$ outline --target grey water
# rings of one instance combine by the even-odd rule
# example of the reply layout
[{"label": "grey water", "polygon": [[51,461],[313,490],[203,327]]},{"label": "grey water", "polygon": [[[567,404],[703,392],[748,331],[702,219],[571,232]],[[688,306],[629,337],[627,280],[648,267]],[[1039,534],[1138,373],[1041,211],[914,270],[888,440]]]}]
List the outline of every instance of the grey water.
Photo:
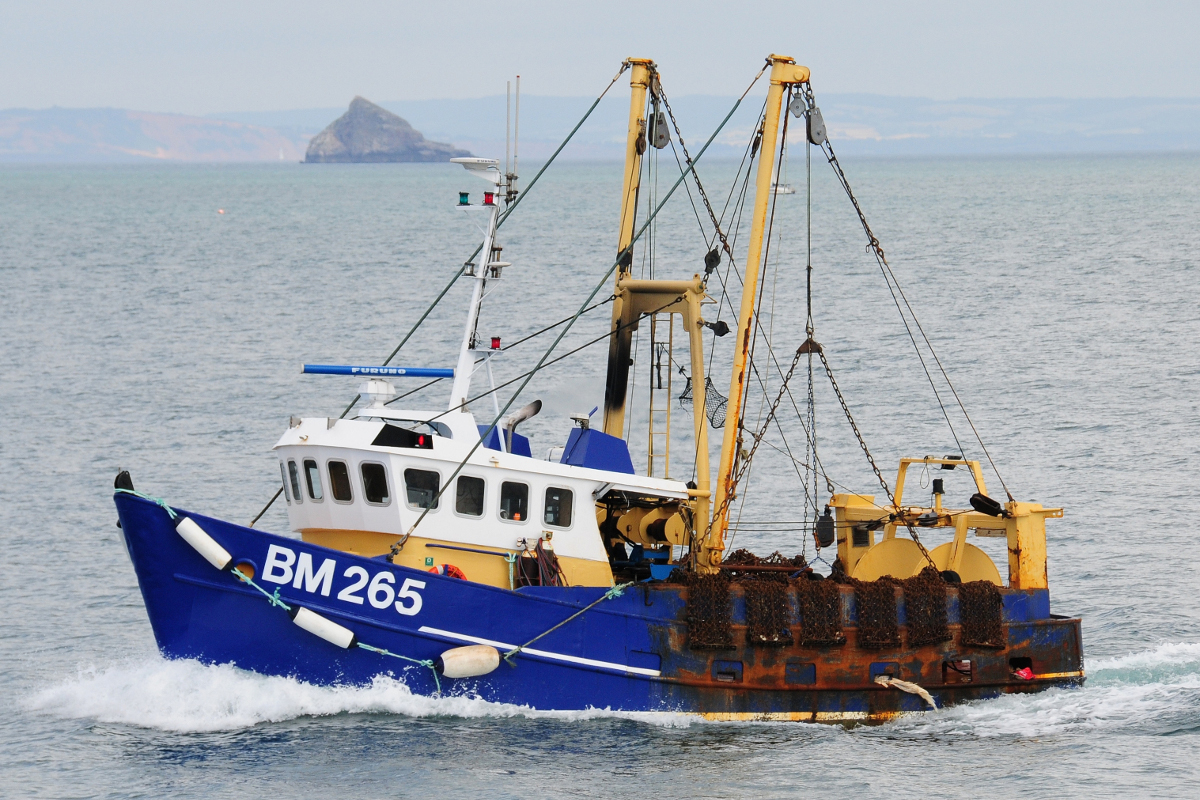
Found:
[{"label": "grey water", "polygon": [[[368,687],[326,687],[159,657],[110,502],[114,474],[129,468],[139,489],[203,513],[247,523],[276,490],[280,476],[270,450],[292,415],[338,416],[356,392],[351,379],[300,375],[300,363],[380,363],[476,246],[478,217],[454,209],[459,189],[479,197],[484,185],[452,165],[0,167],[0,451],[6,474],[0,485],[0,704],[0,793],[7,798],[633,796],[693,797],[1196,796],[1200,767],[1200,600],[1197,588],[1200,288],[1200,156],[1161,155],[846,160],[846,171],[923,327],[1013,496],[1066,510],[1048,525],[1052,610],[1082,617],[1088,676],[1085,688],[980,702],[869,727],[704,722],[680,715],[544,712],[463,698],[423,699],[389,678]],[[813,164],[812,260],[815,328],[866,442],[891,483],[899,457],[983,452],[930,361],[955,432],[951,433],[850,206],[820,159]],[[574,313],[594,289],[604,301],[616,242],[620,164],[567,163],[550,170],[501,231],[508,268],[480,329],[509,343]],[[805,459],[796,409],[786,397],[745,486],[734,547],[819,556],[805,530],[802,479],[786,454]],[[761,321],[783,372],[804,336],[806,226],[803,152],[795,151],[783,176],[799,191],[777,199]],[[539,374],[515,404],[542,397],[547,410],[526,425],[537,455],[566,439],[572,413],[587,412],[601,400],[604,344],[588,347]],[[671,200],[634,265],[640,274],[685,278],[700,270],[712,228],[693,188]],[[822,374],[814,379],[819,455],[837,491],[881,492]],[[466,286],[456,286],[396,359],[401,365],[451,366],[461,332]],[[778,391],[780,372],[762,353],[745,425],[757,431]],[[497,381],[507,381],[531,367],[560,327],[497,358]],[[721,215],[737,163],[700,163],[701,178]],[[607,305],[582,317],[555,352],[581,347],[607,330]],[[712,375],[724,392],[732,336],[715,342]],[[653,369],[642,329],[634,397],[642,398]],[[961,471],[946,472],[949,505],[963,506],[970,488]],[[645,469],[644,416],[630,421],[635,463]],[[443,405],[447,387],[435,384],[404,402]],[[927,501],[930,475],[913,474],[905,496]],[[804,361],[790,383],[801,411],[808,391]],[[286,534],[286,516],[276,505],[258,525]],[[664,159],[649,197],[666,195],[672,173]],[[724,217],[743,254],[748,220]],[[1003,498],[999,477],[984,461],[990,493]],[[976,540],[1003,564],[1003,542]],[[691,462],[676,456],[673,475],[687,478]],[[486,397],[473,404],[481,419],[495,411]],[[724,300],[705,314],[733,317]]]}]

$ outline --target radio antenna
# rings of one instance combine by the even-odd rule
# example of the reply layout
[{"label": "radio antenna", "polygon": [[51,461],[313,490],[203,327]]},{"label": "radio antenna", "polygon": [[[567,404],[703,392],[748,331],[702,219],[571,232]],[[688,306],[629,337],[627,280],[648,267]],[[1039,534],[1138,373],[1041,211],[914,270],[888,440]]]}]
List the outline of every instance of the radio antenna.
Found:
[{"label": "radio antenna", "polygon": [[505,162],[505,170],[506,180],[508,180],[510,171],[510,142],[511,120],[511,97],[512,81],[506,81],[506,139]]},{"label": "radio antenna", "polygon": [[515,102],[515,108],[513,134],[513,169],[510,183],[508,189],[509,194],[515,199],[517,193],[516,184],[518,168],[519,136],[520,81],[519,73],[516,77]]}]

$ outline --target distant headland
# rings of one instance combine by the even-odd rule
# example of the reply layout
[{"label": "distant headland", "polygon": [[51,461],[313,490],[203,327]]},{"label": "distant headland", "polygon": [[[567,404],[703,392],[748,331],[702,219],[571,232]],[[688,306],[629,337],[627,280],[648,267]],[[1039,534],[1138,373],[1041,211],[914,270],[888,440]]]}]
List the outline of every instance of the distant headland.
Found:
[{"label": "distant headland", "polygon": [[[1024,98],[942,100],[836,93],[821,96],[821,105],[829,134],[843,156],[943,156],[1200,151],[1200,98],[1096,98],[1074,99]],[[295,162],[304,160],[307,146],[344,108],[324,106],[304,109],[212,113],[204,117],[113,108],[0,108],[0,163],[172,162],[177,163]],[[393,120],[411,146],[399,157],[375,155],[357,158],[355,138],[341,139],[336,129],[352,112],[325,129],[346,153],[327,158],[310,151],[309,161],[398,160],[439,162],[471,150],[490,157],[504,152],[505,95],[474,98],[403,100],[385,103],[386,109],[363,100],[361,104]],[[521,158],[541,161],[552,155],[592,102],[592,98],[524,95],[521,106]],[[628,117],[626,101],[610,94],[562,152],[560,158],[622,162]],[[686,95],[673,98],[673,106],[689,142],[710,132],[724,118],[736,97]],[[719,136],[706,152],[705,160],[742,157],[743,144]],[[744,105],[729,123],[735,130],[755,125],[754,111]],[[426,141],[422,132],[455,146]]]},{"label": "distant headland", "polygon": [[449,144],[429,141],[404,119],[357,95],[350,104],[348,111],[315,136],[308,144],[305,163],[445,162],[451,158],[471,156],[471,152],[458,149]]}]

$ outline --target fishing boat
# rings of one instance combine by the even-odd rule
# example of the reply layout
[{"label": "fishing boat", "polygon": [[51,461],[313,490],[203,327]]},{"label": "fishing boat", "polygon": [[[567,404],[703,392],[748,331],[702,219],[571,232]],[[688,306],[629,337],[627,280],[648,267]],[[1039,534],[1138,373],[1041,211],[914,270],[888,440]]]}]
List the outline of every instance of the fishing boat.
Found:
[{"label": "fishing boat", "polygon": [[[498,231],[541,177],[519,192],[506,160],[453,159],[485,186],[482,203],[461,191],[456,210],[480,222],[483,243],[451,279],[472,286],[456,364],[399,367],[391,356],[381,365],[304,365],[304,373],[346,376],[359,384],[359,396],[341,416],[293,418],[275,446],[290,535],[239,524],[139,492],[127,471],[117,475],[114,503],[159,650],[170,659],[195,659],[313,683],[361,685],[389,675],[420,695],[461,695],[541,709],[690,713],[714,719],[875,722],[950,704],[1083,683],[1080,620],[1050,613],[1045,522],[1063,511],[988,493],[983,465],[994,467],[980,438],[980,454],[903,458],[891,483],[875,465],[811,320],[774,339],[793,338],[785,351],[762,342],[760,279],[773,218],[773,177],[792,119],[805,126],[806,151],[824,154],[848,193],[885,275],[893,275],[824,133],[806,66],[773,54],[755,79],[769,81],[765,103],[742,163],[750,234],[744,250],[729,241],[729,222],[710,205],[696,166],[742,99],[694,156],[687,150],[654,61],[629,58],[608,88],[629,72],[631,99],[615,257],[573,314],[545,330],[553,339],[533,368],[505,382],[502,338],[480,332],[480,310],[507,270]],[[793,377],[828,379],[879,484],[872,494],[837,489],[820,463],[811,404],[790,422],[807,440],[790,494],[805,510],[796,543],[836,558],[828,575],[815,570],[807,557],[727,552],[751,463],[777,422]],[[542,408],[526,391],[559,356],[555,350],[580,317],[611,305],[604,407],[577,415],[546,454],[517,429]],[[713,226],[690,277],[635,276],[634,251],[662,207],[685,180],[695,185]],[[681,354],[649,389],[644,470],[635,469],[631,449],[631,369],[640,327],[656,353]],[[642,192],[646,157],[676,142],[684,153],[670,191]],[[909,473],[932,471],[967,482],[971,497],[959,506],[944,505],[945,479],[934,479],[927,503],[910,500]],[[449,382],[449,399],[433,407],[407,401],[396,385],[410,381]],[[1008,555],[1004,574],[970,536],[1004,537]],[[719,346],[732,364],[727,395],[716,388],[710,353]],[[745,412],[755,381],[769,411],[757,421]],[[671,444],[687,464],[688,480],[671,477]],[[709,459],[710,436],[721,443],[715,474]],[[727,305],[734,325],[719,319]]]}]

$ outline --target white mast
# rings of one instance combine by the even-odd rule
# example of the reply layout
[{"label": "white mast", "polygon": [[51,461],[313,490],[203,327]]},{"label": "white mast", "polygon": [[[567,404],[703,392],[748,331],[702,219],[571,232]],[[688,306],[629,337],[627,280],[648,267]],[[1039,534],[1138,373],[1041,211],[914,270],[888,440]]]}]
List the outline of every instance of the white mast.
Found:
[{"label": "white mast", "polygon": [[[513,204],[518,194],[516,181],[518,177],[519,125],[520,75],[516,75],[516,108],[515,119],[512,114],[512,82],[507,82],[506,93],[506,127],[505,190],[505,201],[507,206]],[[512,135],[511,140],[511,148],[512,158],[510,171],[510,130]]]},{"label": "white mast", "polygon": [[[477,364],[490,358],[492,350],[478,347],[477,336],[478,319],[488,277],[499,278],[504,264],[493,260],[494,254],[493,250],[499,207],[498,189],[504,179],[500,172],[497,160],[478,158],[454,158],[451,162],[460,164],[471,173],[491,183],[491,191],[485,193],[485,202],[481,205],[460,204],[459,208],[470,210],[482,210],[488,213],[483,244],[476,265],[467,265],[467,275],[475,277],[472,296],[455,373],[449,408],[465,410],[465,403],[469,396],[471,380]],[[492,203],[486,203],[488,194]]]},{"label": "white mast", "polygon": [[[516,91],[513,144],[513,180],[518,172],[519,148],[519,119],[520,97],[520,75],[516,75]],[[511,185],[509,189],[515,189],[515,185]]]}]

